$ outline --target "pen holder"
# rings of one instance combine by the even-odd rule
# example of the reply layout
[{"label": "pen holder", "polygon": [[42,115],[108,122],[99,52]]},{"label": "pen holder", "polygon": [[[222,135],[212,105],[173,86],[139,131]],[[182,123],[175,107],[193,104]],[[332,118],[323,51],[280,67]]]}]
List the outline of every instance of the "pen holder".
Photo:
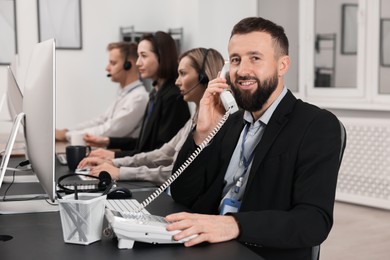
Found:
[{"label": "pen holder", "polygon": [[106,203],[106,195],[102,196],[100,194],[90,193],[79,193],[77,200],[73,194],[65,196],[59,200],[60,213],[63,233],[65,243],[81,244],[88,245],[101,239],[105,205]]}]

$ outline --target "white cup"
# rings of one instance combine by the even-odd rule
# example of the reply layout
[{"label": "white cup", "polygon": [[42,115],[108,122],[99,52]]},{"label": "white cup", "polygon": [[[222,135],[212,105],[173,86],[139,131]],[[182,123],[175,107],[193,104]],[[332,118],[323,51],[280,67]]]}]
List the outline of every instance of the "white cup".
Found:
[{"label": "white cup", "polygon": [[83,138],[84,138],[85,133],[84,135],[84,133],[72,133],[71,135],[70,142],[72,146],[79,146],[77,145],[85,146],[86,144],[86,143]]}]

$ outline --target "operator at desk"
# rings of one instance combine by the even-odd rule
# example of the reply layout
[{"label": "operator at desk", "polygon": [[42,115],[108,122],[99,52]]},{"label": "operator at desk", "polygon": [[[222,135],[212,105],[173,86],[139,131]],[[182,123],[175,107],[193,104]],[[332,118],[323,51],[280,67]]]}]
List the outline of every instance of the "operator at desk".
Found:
[{"label": "operator at desk", "polygon": [[[327,111],[296,99],[284,84],[283,78],[290,66],[290,59],[288,55],[288,40],[282,27],[260,17],[244,18],[234,26],[228,46],[230,65],[230,76],[231,86],[239,106],[245,110],[232,114],[213,140],[199,155],[193,162],[171,185],[172,198],[199,214],[181,213],[169,215],[165,219],[175,222],[166,227],[170,231],[183,230],[173,237],[178,240],[196,234],[200,234],[184,244],[190,246],[205,242],[216,243],[235,239],[247,245],[255,252],[267,259],[312,259],[312,248],[323,242],[329,234],[333,221],[333,210],[337,178],[343,146],[341,125],[336,117]],[[218,78],[209,82],[208,87],[201,101],[196,129],[189,136],[178,155],[173,172],[186,161],[188,157],[214,129],[223,116],[223,108],[220,103],[219,96],[228,86],[225,79]]]}]

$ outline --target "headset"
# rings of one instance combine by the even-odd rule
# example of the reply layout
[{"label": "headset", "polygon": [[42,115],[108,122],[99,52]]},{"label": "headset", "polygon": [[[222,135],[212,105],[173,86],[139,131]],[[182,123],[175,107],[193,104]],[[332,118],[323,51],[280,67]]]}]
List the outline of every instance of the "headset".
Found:
[{"label": "headset", "polygon": [[130,45],[127,45],[125,49],[125,57],[123,67],[124,70],[127,71],[131,69],[132,65],[132,64],[128,59],[129,53],[129,49]]},{"label": "headset", "polygon": [[115,73],[111,74],[112,73],[108,74],[107,73],[107,77],[111,77],[118,74],[123,70],[127,71],[131,69],[132,67],[132,63],[128,60],[129,56],[130,49],[129,51],[130,44],[129,44],[123,48],[124,52],[124,62],[122,68],[122,69],[121,69]]},{"label": "headset", "polygon": [[[79,176],[85,176],[93,178],[99,180],[97,187],[89,189],[77,189],[80,192],[86,192],[90,193],[95,192],[99,192],[104,191],[104,193],[106,193],[111,189],[114,184],[109,173],[106,171],[101,171],[98,177],[96,176],[81,174],[73,173],[64,175],[58,178],[58,188],[60,188],[59,192],[64,192],[68,194],[74,193],[76,191],[75,190],[71,184],[67,185],[62,184],[61,182],[65,179],[70,177]],[[75,184],[76,188],[79,186]]]},{"label": "headset", "polygon": [[202,65],[201,69],[198,75],[198,80],[200,85],[201,84],[206,85],[209,81],[209,79],[205,71],[206,61],[207,61],[207,57],[209,50],[210,49],[207,49],[204,54]]},{"label": "headset", "polygon": [[204,53],[202,64],[201,68],[198,74],[198,83],[193,86],[188,90],[177,97],[181,97],[188,94],[194,90],[195,90],[197,86],[201,84],[206,86],[208,84],[209,80],[209,79],[205,71],[206,61],[207,63],[207,57],[209,50],[210,49],[206,49],[206,50]]}]

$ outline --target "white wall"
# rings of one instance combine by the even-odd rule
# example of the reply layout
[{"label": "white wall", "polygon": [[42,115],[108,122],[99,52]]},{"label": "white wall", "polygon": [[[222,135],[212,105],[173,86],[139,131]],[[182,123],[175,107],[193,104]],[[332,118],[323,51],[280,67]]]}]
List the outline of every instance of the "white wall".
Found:
[{"label": "white wall", "polygon": [[[119,27],[124,26],[134,26],[136,31],[154,31],[161,30],[166,31],[170,28],[183,27],[184,31],[183,50],[198,47],[215,48],[227,58],[227,44],[232,26],[244,17],[257,15],[257,0],[237,1],[233,0],[123,0],[81,0],[82,6],[82,50],[57,50],[57,127],[68,127],[93,117],[104,111],[114,98],[118,87],[106,77],[105,67],[107,62],[107,57],[106,47],[109,42],[120,40]],[[17,0],[17,28],[19,52],[19,60],[17,78],[23,89],[24,83],[24,78],[33,44],[38,43],[37,1],[25,0]],[[6,86],[6,66],[0,66],[0,86]],[[9,129],[1,122],[0,131],[4,132]]]},{"label": "white wall", "polygon": [[[289,41],[289,55],[291,58],[291,64],[288,72],[286,76],[284,81],[288,88],[293,91],[297,92],[299,90],[298,83],[299,53],[299,6],[297,1],[283,0],[259,0],[258,8],[258,12],[259,16],[263,17],[272,21],[284,27],[287,36]],[[284,8],[280,8],[281,5]]]}]

